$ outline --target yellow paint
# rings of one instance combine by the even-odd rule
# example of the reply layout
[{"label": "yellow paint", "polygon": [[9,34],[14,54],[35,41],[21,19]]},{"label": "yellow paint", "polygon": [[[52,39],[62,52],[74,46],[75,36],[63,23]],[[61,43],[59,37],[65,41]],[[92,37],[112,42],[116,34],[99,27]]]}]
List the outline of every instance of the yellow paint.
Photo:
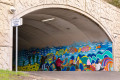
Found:
[{"label": "yellow paint", "polygon": [[107,66],[103,67],[106,68],[106,67]]},{"label": "yellow paint", "polygon": [[78,52],[81,52],[81,48],[79,48]]},{"label": "yellow paint", "polygon": [[87,57],[85,58],[89,58],[87,56],[83,56],[82,58]]},{"label": "yellow paint", "polygon": [[75,59],[74,62],[75,64]]},{"label": "yellow paint", "polygon": [[67,52],[67,48],[66,47],[65,52]]},{"label": "yellow paint", "polygon": [[86,64],[83,64],[84,67]]},{"label": "yellow paint", "polygon": [[79,63],[82,63],[81,59],[80,61],[79,59]]},{"label": "yellow paint", "polygon": [[79,55],[77,58],[77,62],[79,59]]},{"label": "yellow paint", "polygon": [[49,60],[48,63],[51,64],[53,60]]},{"label": "yellow paint", "polygon": [[55,55],[58,55],[58,51],[57,50]]},{"label": "yellow paint", "polygon": [[39,69],[39,64],[36,63],[33,65],[28,64],[27,66],[22,66],[24,67],[20,66],[18,68],[18,70],[21,71],[38,71]]},{"label": "yellow paint", "polygon": [[53,58],[49,58],[49,61],[53,60],[51,59]]},{"label": "yellow paint", "polygon": [[92,47],[89,47],[89,51],[91,48]]}]

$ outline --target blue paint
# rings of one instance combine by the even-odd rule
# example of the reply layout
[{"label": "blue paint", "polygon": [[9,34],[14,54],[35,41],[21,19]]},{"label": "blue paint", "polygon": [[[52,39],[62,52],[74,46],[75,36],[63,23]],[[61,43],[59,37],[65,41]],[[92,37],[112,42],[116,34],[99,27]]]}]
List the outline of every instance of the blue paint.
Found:
[{"label": "blue paint", "polygon": [[75,71],[75,67],[73,65],[70,69],[70,71]]},{"label": "blue paint", "polygon": [[74,56],[73,55],[70,59],[74,60]]},{"label": "blue paint", "polygon": [[83,56],[86,56],[82,54],[83,55],[80,54],[78,55],[81,59]]},{"label": "blue paint", "polygon": [[92,58],[93,56],[96,57],[96,55],[94,54],[88,54],[87,56]]},{"label": "blue paint", "polygon": [[106,50],[110,51],[112,54],[112,47],[111,47]]},{"label": "blue paint", "polygon": [[97,54],[102,54],[100,55],[104,54],[100,51],[99,50]]},{"label": "blue paint", "polygon": [[50,65],[49,70],[49,71],[53,71],[52,67]]},{"label": "blue paint", "polygon": [[106,55],[103,57],[106,58],[110,56]]},{"label": "blue paint", "polygon": [[65,68],[61,70],[63,71],[66,71],[67,69],[67,67],[63,67]]},{"label": "blue paint", "polygon": [[81,64],[79,64],[79,70],[80,68],[82,72],[84,69],[83,65]]},{"label": "blue paint", "polygon": [[91,64],[96,63],[94,62],[96,61],[92,60]]}]

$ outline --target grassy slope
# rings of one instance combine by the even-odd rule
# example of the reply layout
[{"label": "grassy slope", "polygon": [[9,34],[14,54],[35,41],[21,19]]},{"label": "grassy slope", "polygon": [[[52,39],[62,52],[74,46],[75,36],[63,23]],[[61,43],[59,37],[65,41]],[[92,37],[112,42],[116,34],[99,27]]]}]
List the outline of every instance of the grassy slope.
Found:
[{"label": "grassy slope", "polygon": [[119,8],[120,8],[120,0],[104,0],[111,4]]},{"label": "grassy slope", "polygon": [[12,71],[4,70],[0,70],[0,80],[20,80],[19,77],[20,76],[27,76],[27,75],[21,72],[17,72],[17,73]]}]

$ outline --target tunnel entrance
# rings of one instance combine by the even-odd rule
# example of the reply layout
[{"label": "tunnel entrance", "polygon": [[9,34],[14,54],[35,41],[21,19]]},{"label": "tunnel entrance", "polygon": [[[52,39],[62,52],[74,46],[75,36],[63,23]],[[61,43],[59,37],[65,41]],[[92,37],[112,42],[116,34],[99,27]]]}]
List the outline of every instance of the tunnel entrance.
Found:
[{"label": "tunnel entrance", "polygon": [[[48,8],[44,9],[41,9],[30,13],[23,16],[24,24],[18,29],[19,33],[19,43],[18,66],[18,70],[21,71],[39,71],[43,70],[42,67],[41,63],[44,63],[44,62],[45,61],[41,60],[42,56],[46,56],[45,63],[45,67],[44,71],[56,71],[56,61],[58,57],[63,61],[61,65],[61,71],[95,71],[95,65],[100,61],[102,66],[103,66],[105,71],[113,71],[113,61],[112,46],[112,42],[102,28],[96,23],[89,18],[82,14],[71,10],[59,8]],[[14,58],[15,56],[15,48],[14,46],[13,52],[13,56]],[[13,57],[13,70],[14,69],[15,61]],[[15,39],[15,32],[14,34],[14,41]],[[12,44],[15,46],[15,43]]]}]

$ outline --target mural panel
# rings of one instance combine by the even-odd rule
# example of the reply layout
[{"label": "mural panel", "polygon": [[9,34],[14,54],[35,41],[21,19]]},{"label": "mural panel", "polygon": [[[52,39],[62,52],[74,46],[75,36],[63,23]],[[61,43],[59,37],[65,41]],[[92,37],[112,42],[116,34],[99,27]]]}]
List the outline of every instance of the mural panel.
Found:
[{"label": "mural panel", "polygon": [[45,63],[45,71],[56,71],[56,66],[55,62],[59,56],[62,62],[63,60],[63,63],[61,65],[61,71],[96,71],[96,64],[97,64],[99,60],[103,68],[104,66],[104,71],[113,71],[113,61],[112,46],[112,42],[108,41],[96,43],[97,42],[90,42],[88,41],[87,43],[83,42],[76,42],[71,45],[67,46],[63,46],[48,48],[50,47],[42,48],[43,49],[36,48],[32,48],[28,50],[23,50],[19,52],[18,65],[19,65],[18,70],[21,71],[41,71],[42,69],[41,62],[41,58],[42,56],[46,56]]}]

